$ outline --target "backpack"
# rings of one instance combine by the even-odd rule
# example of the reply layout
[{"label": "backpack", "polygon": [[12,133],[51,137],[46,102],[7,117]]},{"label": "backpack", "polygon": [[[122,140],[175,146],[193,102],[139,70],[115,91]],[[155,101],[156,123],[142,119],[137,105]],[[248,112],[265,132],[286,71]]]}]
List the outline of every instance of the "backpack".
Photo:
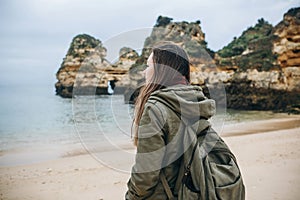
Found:
[{"label": "backpack", "polygon": [[219,136],[210,126],[199,133],[196,133],[192,125],[185,125],[185,132],[184,134],[183,145],[188,145],[187,149],[182,156],[182,160],[174,190],[172,192],[162,169],[161,171],[160,178],[169,200],[213,200],[217,199],[226,200],[245,200],[245,189],[240,171],[235,157],[223,140]]}]

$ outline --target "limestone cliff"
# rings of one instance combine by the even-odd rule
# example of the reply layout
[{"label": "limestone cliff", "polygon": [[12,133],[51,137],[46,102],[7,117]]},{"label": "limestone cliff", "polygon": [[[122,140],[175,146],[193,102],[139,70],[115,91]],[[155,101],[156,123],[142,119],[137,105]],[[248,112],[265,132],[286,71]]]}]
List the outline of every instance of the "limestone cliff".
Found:
[{"label": "limestone cliff", "polygon": [[284,15],[284,19],[275,27],[274,31],[274,35],[278,36],[275,42],[274,41],[273,52],[278,55],[278,62],[282,68],[291,67],[300,67],[300,8],[294,8],[290,10]]},{"label": "limestone cliff", "polygon": [[300,8],[294,8],[285,13],[283,21],[274,27],[261,18],[256,25],[243,32],[239,38],[235,38],[231,43],[216,53],[215,56],[216,63],[223,74],[227,74],[227,79],[225,80],[225,85],[227,97],[227,104],[229,108],[246,109],[273,110],[282,110],[296,113],[300,112],[300,27]]},{"label": "limestone cliff", "polygon": [[257,23],[243,32],[241,36],[235,38],[227,45],[215,53],[208,48],[199,21],[193,22],[174,22],[171,18],[159,16],[150,35],[145,39],[144,47],[140,56],[132,49],[125,47],[120,49],[118,62],[111,64],[105,59],[106,50],[99,40],[87,35],[79,35],[74,38],[57,74],[56,92],[63,97],[72,97],[73,88],[83,88],[82,93],[106,94],[109,81],[114,83],[116,92],[125,94],[125,101],[133,101],[136,96],[143,81],[142,71],[145,67],[146,60],[150,53],[152,45],[160,41],[172,41],[183,47],[189,55],[191,63],[191,84],[202,86],[207,94],[212,90],[219,90],[220,84],[224,86],[226,94],[220,95],[217,100],[226,99],[228,108],[242,109],[277,110],[300,113],[300,8],[293,8],[286,13],[280,23],[275,26],[260,18]]},{"label": "limestone cliff", "polygon": [[58,80],[58,81],[55,85],[57,94],[63,97],[72,97],[73,95],[80,94],[92,95],[97,94],[107,94],[108,83],[109,81],[112,87],[117,85],[119,91],[115,92],[123,92],[125,85],[128,85],[129,78],[128,77],[128,70],[135,61],[137,57],[137,53],[133,50],[129,48],[124,48],[120,50],[120,57],[118,62],[114,65],[111,64],[105,59],[106,55],[106,48],[102,44],[100,40],[86,34],[82,34],[75,37],[72,41],[68,51],[56,75]]},{"label": "limestone cliff", "polygon": [[273,45],[273,51],[277,56],[277,60],[281,68],[281,72],[283,73],[284,81],[285,85],[284,86],[286,90],[290,91],[294,91],[300,93],[300,8],[295,8],[290,10],[284,15],[284,19],[274,28],[274,33],[277,37]]},{"label": "limestone cliff", "polygon": [[203,74],[206,68],[212,67],[215,61],[211,58],[214,56],[214,52],[207,48],[207,44],[205,40],[205,35],[202,30],[200,25],[200,21],[192,22],[173,22],[172,18],[165,17],[163,16],[159,16],[155,25],[152,30],[150,36],[145,39],[144,45],[141,56],[137,60],[135,64],[131,67],[130,72],[130,83],[128,89],[125,93],[125,101],[134,101],[132,95],[134,96],[137,94],[133,94],[138,86],[143,84],[143,77],[140,72],[145,69],[146,65],[146,61],[150,53],[152,46],[162,41],[171,41],[183,47],[187,52],[189,56],[191,64],[191,80],[192,84],[204,83]]},{"label": "limestone cliff", "polygon": [[299,43],[300,39],[299,22],[299,8],[293,8],[284,15],[284,20],[274,27],[263,19],[259,19],[256,25],[247,29],[240,37],[236,38],[229,44],[215,53],[210,50],[206,47],[205,35],[201,30],[200,21],[190,23],[186,22],[172,22],[171,18],[160,16],[151,34],[145,41],[143,53],[131,70],[135,72],[131,76],[131,89],[126,96],[127,100],[133,100],[130,96],[140,80],[137,75],[139,70],[143,69],[146,58],[152,45],[161,40],[170,40],[180,45],[186,49],[192,62],[191,84],[201,85],[207,93],[212,90],[218,90],[221,82],[225,88],[227,95],[220,95],[218,100],[227,99],[227,108],[244,109],[273,110],[282,110],[296,113],[300,112],[300,102],[299,57]]}]

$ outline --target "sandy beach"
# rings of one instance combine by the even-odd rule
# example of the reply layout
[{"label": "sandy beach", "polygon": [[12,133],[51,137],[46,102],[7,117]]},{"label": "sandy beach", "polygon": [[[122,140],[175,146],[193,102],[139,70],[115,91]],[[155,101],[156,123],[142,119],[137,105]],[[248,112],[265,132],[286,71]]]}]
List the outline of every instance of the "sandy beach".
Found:
[{"label": "sandy beach", "polygon": [[[271,119],[258,121],[246,122],[225,126],[221,134],[236,156],[238,160],[243,176],[246,187],[246,196],[248,200],[255,200],[260,199],[267,200],[276,199],[293,200],[298,199],[300,192],[300,116],[292,116],[280,119]],[[102,164],[89,154],[81,154],[77,155],[67,156],[58,159],[32,164],[0,168],[0,200],[25,200],[29,199],[46,200],[64,200],[68,199],[77,200],[87,199],[88,200],[111,200],[124,199],[124,195],[126,191],[126,184],[130,175],[131,174],[112,169]],[[129,168],[133,164],[132,160],[117,159],[118,164]],[[134,153],[134,148],[128,144],[127,151]],[[115,156],[115,152],[108,152],[107,155]]]}]

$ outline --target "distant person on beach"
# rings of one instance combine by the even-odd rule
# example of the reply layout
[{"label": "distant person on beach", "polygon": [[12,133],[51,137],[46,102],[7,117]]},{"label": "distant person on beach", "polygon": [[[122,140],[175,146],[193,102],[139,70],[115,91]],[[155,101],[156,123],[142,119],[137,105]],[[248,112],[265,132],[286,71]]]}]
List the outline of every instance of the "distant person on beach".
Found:
[{"label": "distant person on beach", "polygon": [[[152,48],[152,52],[147,61],[147,67],[144,71],[145,79],[145,85],[141,90],[136,102],[135,113],[133,124],[134,142],[137,148],[135,163],[132,169],[130,178],[127,184],[128,188],[125,198],[129,200],[138,199],[151,199],[155,200],[170,199],[195,199],[244,199],[244,190],[238,166],[232,161],[230,156],[215,154],[214,158],[206,157],[216,162],[216,166],[227,168],[227,173],[221,181],[223,185],[227,185],[232,182],[239,184],[240,189],[233,194],[230,193],[230,189],[214,192],[215,188],[210,185],[203,185],[207,182],[205,180],[202,185],[196,181],[208,178],[216,180],[220,178],[218,174],[209,173],[209,177],[195,177],[196,170],[191,172],[194,191],[190,194],[186,194],[182,184],[184,179],[184,171],[187,175],[185,164],[189,153],[193,154],[193,162],[190,162],[192,171],[195,164],[200,163],[195,161],[196,156],[201,157],[196,149],[200,146],[197,138],[203,137],[209,134],[213,139],[217,138],[214,142],[215,146],[221,146],[225,149],[228,149],[224,142],[216,135],[208,121],[216,112],[214,100],[205,97],[200,86],[190,86],[190,65],[188,56],[184,49],[177,45],[171,42],[162,42]],[[192,132],[191,130],[195,130],[192,137],[188,140],[184,137]],[[238,174],[233,180],[228,180],[228,176],[232,174]],[[198,167],[197,172],[201,170],[202,174],[205,170]],[[216,197],[216,195],[220,195],[225,198]],[[210,161],[203,159],[203,163]],[[208,151],[206,155],[211,155]]]}]

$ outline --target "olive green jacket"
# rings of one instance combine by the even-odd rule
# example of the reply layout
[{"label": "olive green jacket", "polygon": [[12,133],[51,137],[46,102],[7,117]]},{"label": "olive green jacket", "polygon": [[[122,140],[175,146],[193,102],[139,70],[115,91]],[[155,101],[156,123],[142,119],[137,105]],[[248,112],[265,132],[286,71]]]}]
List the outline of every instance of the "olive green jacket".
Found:
[{"label": "olive green jacket", "polygon": [[176,85],[153,92],[146,103],[139,126],[137,151],[135,163],[132,169],[130,180],[128,182],[128,190],[124,198],[131,200],[135,199],[160,200],[166,200],[167,196],[160,180],[160,174],[162,170],[172,191],[174,188],[180,165],[182,155],[185,150],[181,145],[182,135],[184,128],[182,122],[194,123],[198,121],[201,121],[197,128],[199,132],[210,126],[207,120],[200,120],[200,119],[208,119],[215,114],[215,103],[212,99],[207,99],[202,92],[201,87],[196,86]]}]

